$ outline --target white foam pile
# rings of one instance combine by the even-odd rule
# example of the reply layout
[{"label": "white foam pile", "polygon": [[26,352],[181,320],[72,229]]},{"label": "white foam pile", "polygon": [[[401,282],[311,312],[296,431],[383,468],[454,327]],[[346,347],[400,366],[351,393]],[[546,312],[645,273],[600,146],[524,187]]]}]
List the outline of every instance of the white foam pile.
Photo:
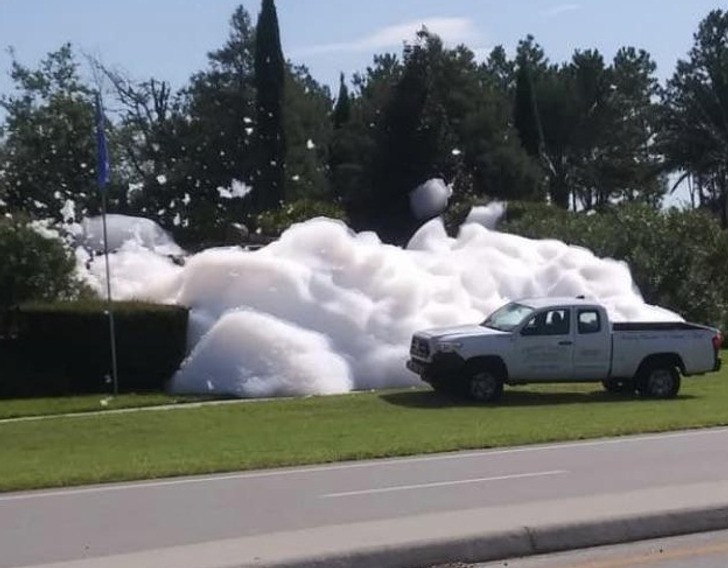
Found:
[{"label": "white foam pile", "polygon": [[[615,320],[676,320],[679,316],[644,304],[624,263],[597,258],[589,251],[554,241],[535,241],[487,229],[502,212],[502,205],[475,210],[456,238],[449,238],[438,218],[421,227],[406,249],[382,244],[374,233],[353,233],[344,223],[319,218],[292,227],[276,242],[256,252],[236,248],[208,250],[189,258],[183,267],[141,245],[139,239],[121,245],[111,259],[113,296],[182,304],[191,308],[189,339],[190,355],[171,383],[174,392],[231,394],[243,397],[324,394],[418,384],[415,376],[404,369],[412,332],[424,328],[481,321],[489,313],[511,299],[533,296],[575,296],[581,294],[602,300]],[[91,263],[88,279],[102,291],[104,270],[102,261]]]},{"label": "white foam pile", "polygon": [[[184,252],[159,225],[150,219],[113,214],[106,215],[108,250],[115,251],[120,249],[127,243],[137,244],[141,247],[162,255],[179,255]],[[104,242],[103,223],[101,217],[84,218],[81,223],[79,235],[79,242],[87,249],[98,252],[104,252]]]}]

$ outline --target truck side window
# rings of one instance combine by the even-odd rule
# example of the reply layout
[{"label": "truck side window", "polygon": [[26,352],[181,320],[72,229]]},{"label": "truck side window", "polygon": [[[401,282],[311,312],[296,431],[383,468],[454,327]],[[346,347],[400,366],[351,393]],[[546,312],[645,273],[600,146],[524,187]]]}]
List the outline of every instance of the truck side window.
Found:
[{"label": "truck side window", "polygon": [[579,334],[588,334],[599,333],[601,330],[601,325],[599,313],[594,310],[580,310],[578,316],[578,330]]},{"label": "truck side window", "polygon": [[535,336],[558,335],[568,335],[570,332],[570,314],[569,310],[563,309],[558,310],[552,310],[538,314],[528,322],[522,331],[522,335]]}]

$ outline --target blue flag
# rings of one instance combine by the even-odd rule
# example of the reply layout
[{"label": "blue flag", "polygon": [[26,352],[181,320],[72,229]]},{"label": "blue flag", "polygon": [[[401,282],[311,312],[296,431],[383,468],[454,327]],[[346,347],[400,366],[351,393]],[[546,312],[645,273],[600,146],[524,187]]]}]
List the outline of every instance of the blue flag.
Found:
[{"label": "blue flag", "polygon": [[109,181],[110,173],[109,160],[107,148],[107,143],[104,130],[104,116],[100,94],[96,91],[95,98],[96,132],[97,148],[97,180],[99,188],[103,191],[106,185]]}]

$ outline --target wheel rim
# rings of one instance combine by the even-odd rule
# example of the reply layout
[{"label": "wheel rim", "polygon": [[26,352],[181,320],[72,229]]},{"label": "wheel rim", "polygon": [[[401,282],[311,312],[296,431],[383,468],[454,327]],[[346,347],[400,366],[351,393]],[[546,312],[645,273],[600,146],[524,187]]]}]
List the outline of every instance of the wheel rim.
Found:
[{"label": "wheel rim", "polygon": [[670,394],[674,385],[673,373],[668,369],[657,369],[652,371],[649,378],[649,390],[652,395],[658,397],[664,397]]},{"label": "wheel rim", "polygon": [[494,397],[496,390],[496,381],[494,377],[488,373],[484,372],[475,374],[471,379],[470,384],[470,392],[474,399],[481,401],[488,401]]}]

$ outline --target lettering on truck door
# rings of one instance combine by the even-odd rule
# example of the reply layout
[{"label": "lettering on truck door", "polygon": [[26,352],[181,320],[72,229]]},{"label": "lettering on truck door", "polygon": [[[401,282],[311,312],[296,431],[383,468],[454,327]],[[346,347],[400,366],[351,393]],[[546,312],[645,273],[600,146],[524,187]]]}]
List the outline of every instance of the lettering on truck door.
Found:
[{"label": "lettering on truck door", "polygon": [[568,308],[555,308],[538,313],[523,327],[517,340],[515,367],[514,379],[535,381],[542,380],[571,380],[573,376],[573,350],[572,319],[573,311]]}]

